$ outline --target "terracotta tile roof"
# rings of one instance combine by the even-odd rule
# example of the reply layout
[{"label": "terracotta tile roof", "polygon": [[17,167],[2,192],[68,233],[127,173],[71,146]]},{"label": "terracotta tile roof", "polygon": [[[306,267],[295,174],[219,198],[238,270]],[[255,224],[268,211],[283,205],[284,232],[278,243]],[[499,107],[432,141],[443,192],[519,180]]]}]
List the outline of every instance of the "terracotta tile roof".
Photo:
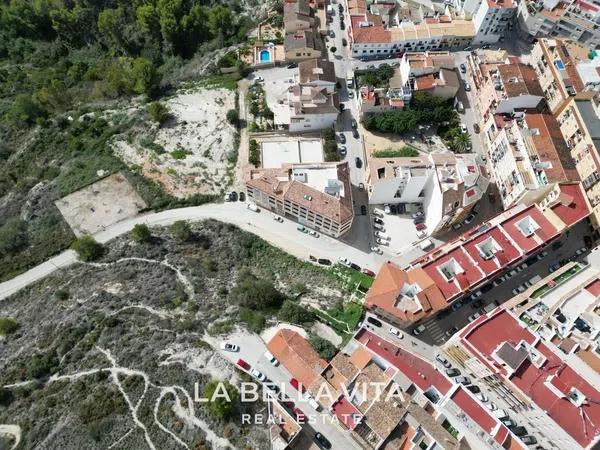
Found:
[{"label": "terracotta tile roof", "polygon": [[327,362],[319,356],[306,339],[296,332],[288,329],[282,329],[271,339],[267,345],[269,350],[281,363],[290,373],[294,377],[306,387],[310,386],[319,378],[319,374],[326,368]]},{"label": "terracotta tile roof", "polygon": [[539,83],[537,75],[535,71],[531,66],[519,62],[517,63],[499,65],[498,69],[503,83],[504,89],[508,97],[515,97],[528,94],[543,97],[544,95],[543,91]]},{"label": "terracotta tile roof", "polygon": [[391,34],[389,30],[386,30],[382,27],[378,27],[375,26],[371,27],[357,27],[353,29],[354,43],[387,43],[391,42]]},{"label": "terracotta tile roof", "polygon": [[299,74],[299,83],[304,84],[311,83],[317,81],[324,81],[334,83],[336,82],[335,68],[333,63],[329,61],[320,59],[308,59],[310,60],[303,61],[298,64]]}]

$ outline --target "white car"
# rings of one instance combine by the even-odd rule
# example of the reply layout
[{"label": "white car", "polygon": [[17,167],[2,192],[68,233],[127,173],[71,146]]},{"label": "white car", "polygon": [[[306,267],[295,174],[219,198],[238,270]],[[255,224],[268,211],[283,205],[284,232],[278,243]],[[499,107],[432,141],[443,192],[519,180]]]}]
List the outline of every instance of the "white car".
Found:
[{"label": "white car", "polygon": [[481,392],[477,394],[477,397],[481,402],[485,403],[489,400],[487,396]]},{"label": "white car", "polygon": [[274,366],[275,366],[279,365],[279,361],[268,351],[267,350],[264,354],[265,358]]},{"label": "white car", "polygon": [[461,133],[466,134],[468,131],[466,125],[461,123],[460,126]]},{"label": "white car", "polygon": [[385,228],[382,225],[378,224],[373,224],[373,228],[376,230],[383,232],[385,232]]},{"label": "white car", "polygon": [[481,316],[482,315],[478,312],[476,312],[468,316],[468,321],[471,322],[475,321],[475,320]]},{"label": "white car", "polygon": [[350,266],[350,260],[344,257],[340,257],[339,260],[340,264],[347,266]]},{"label": "white car", "polygon": [[413,334],[416,336],[420,335],[421,333],[425,331],[426,327],[423,325],[419,325],[418,327],[413,330]]},{"label": "white car", "polygon": [[395,336],[400,339],[404,338],[403,337],[403,333],[399,330],[393,327],[390,327],[389,332],[391,334]]},{"label": "white car", "polygon": [[384,252],[381,250],[382,249],[376,246],[372,246],[374,247],[371,247],[371,251],[378,254],[382,254]]},{"label": "white car", "polygon": [[383,233],[379,231],[377,231],[373,234],[379,238],[386,240],[387,240],[391,239],[386,235]]},{"label": "white car", "polygon": [[385,214],[391,214],[391,212],[390,205],[388,204],[384,204],[384,210]]},{"label": "white car", "polygon": [[471,90],[471,86],[470,83],[466,82],[464,84],[464,88],[467,92]]},{"label": "white car", "polygon": [[450,362],[444,357],[439,354],[436,354],[435,359],[439,362],[446,368],[450,368],[451,366]]},{"label": "white car", "polygon": [[250,374],[257,379],[262,382],[265,382],[267,378],[266,377],[263,373],[255,369],[251,369]]},{"label": "white car", "polygon": [[474,293],[473,293],[472,297],[475,299],[481,296],[483,291],[479,290]]},{"label": "white car", "polygon": [[426,235],[427,237],[427,232],[424,230],[419,230],[421,231],[417,231],[417,238],[419,238],[420,239],[425,237]]},{"label": "white car", "polygon": [[258,208],[256,204],[254,203],[247,203],[247,208],[254,212],[258,212]]},{"label": "white car", "polygon": [[265,81],[263,77],[261,76],[256,76],[255,78],[255,82],[263,82]]},{"label": "white car", "polygon": [[274,220],[278,222],[283,223],[284,220],[283,219],[281,216],[274,214],[273,215],[273,220]]},{"label": "white car", "polygon": [[233,352],[238,352],[239,350],[239,346],[235,344],[227,343],[229,342],[225,342],[221,344],[221,349],[226,351]]},{"label": "white car", "polygon": [[317,238],[320,236],[317,232],[313,230],[309,230],[309,234],[314,237]]},{"label": "white car", "polygon": [[376,241],[377,244],[381,245],[385,245],[386,246],[390,244],[385,240],[380,238],[377,238]]}]

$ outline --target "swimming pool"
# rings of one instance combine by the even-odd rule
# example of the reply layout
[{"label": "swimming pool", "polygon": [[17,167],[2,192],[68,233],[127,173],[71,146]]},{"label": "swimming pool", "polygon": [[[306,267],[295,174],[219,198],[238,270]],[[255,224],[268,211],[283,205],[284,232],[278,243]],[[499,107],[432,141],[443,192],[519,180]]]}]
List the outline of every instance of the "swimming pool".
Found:
[{"label": "swimming pool", "polygon": [[260,61],[263,62],[270,61],[270,52],[267,50],[263,50],[261,51],[260,52]]}]

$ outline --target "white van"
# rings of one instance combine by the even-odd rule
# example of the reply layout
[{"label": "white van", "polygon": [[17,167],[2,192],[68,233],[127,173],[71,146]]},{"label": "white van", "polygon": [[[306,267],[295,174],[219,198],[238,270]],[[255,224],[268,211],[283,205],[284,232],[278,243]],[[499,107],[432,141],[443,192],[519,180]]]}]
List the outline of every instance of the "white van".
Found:
[{"label": "white van", "polygon": [[256,204],[254,203],[248,203],[247,206],[247,208],[251,210],[251,211],[258,212],[258,208]]},{"label": "white van", "polygon": [[500,420],[506,419],[510,417],[509,416],[507,412],[505,410],[501,409],[497,409],[491,412],[497,418]]},{"label": "white van", "polygon": [[419,248],[420,246],[421,250],[426,251],[429,249],[431,249],[435,245],[430,239],[426,239],[419,244]]}]

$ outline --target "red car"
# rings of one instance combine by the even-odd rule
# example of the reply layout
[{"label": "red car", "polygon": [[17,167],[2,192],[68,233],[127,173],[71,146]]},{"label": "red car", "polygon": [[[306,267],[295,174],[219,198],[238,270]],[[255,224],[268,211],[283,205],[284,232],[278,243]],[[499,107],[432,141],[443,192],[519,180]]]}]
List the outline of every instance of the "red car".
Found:
[{"label": "red car", "polygon": [[305,393],[306,391],[306,390],[305,386],[300,383],[299,382],[297,379],[293,378],[291,378],[290,383],[296,390],[301,390],[301,393]]},{"label": "red car", "polygon": [[238,358],[237,365],[240,367],[246,370],[249,370],[251,367],[246,361],[240,358],[239,360]]},{"label": "red car", "polygon": [[367,268],[363,268],[362,271],[362,273],[372,277],[375,277],[376,274],[371,270]]},{"label": "red car", "polygon": [[297,421],[301,424],[305,423],[306,421],[306,417],[304,413],[298,408],[294,408],[293,411],[296,417]]},{"label": "red car", "polygon": [[426,225],[423,223],[421,223],[416,225],[416,230],[419,231],[426,229]]}]

